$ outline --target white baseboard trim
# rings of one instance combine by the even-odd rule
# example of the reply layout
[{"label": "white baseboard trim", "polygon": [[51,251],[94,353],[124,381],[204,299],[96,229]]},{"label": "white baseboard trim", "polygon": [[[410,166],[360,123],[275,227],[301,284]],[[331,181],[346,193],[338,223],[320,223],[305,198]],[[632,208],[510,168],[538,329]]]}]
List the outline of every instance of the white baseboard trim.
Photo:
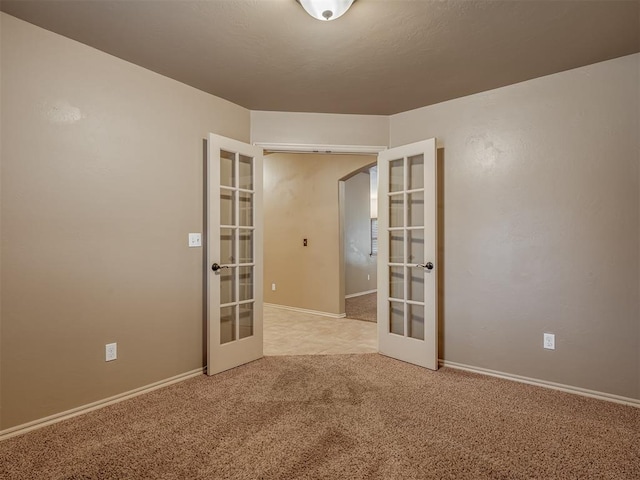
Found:
[{"label": "white baseboard trim", "polygon": [[352,298],[369,294],[373,293],[377,293],[377,289],[375,289],[371,290],[362,292],[355,293],[353,294],[345,295],[345,299]]},{"label": "white baseboard trim", "polygon": [[347,313],[337,314],[332,313],[305,309],[277,304],[265,303],[264,302],[264,306],[266,306],[286,310],[302,313],[310,314],[315,315],[338,319],[339,318],[345,318]]},{"label": "white baseboard trim", "polygon": [[442,366],[495,377],[546,388],[598,399],[636,407],[640,407],[640,400],[582,388],[518,375],[452,362],[439,359],[439,365]]},{"label": "white baseboard trim", "polygon": [[135,389],[88,404],[23,424],[0,431],[0,441],[19,435],[53,424],[99,409],[150,392],[203,374],[206,368],[200,368],[181,374]]}]

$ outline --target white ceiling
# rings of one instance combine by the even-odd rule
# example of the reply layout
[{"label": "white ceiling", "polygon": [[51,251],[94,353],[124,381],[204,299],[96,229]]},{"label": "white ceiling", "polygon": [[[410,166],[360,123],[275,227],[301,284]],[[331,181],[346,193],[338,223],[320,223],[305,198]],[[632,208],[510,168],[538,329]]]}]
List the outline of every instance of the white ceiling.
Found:
[{"label": "white ceiling", "polygon": [[125,1],[83,0],[1,0],[0,9],[12,15],[254,110],[368,114],[387,115],[640,51],[640,0],[358,0],[342,18],[327,23],[310,18],[295,0],[133,0]]}]

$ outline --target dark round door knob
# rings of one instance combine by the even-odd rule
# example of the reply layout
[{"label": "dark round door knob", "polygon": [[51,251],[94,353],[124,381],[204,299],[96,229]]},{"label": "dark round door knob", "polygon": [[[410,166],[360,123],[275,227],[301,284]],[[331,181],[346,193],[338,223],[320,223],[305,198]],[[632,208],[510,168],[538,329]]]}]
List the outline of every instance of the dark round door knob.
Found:
[{"label": "dark round door knob", "polygon": [[428,262],[426,263],[426,267],[428,270],[432,270],[434,267],[434,266],[432,262]]},{"label": "dark round door knob", "polygon": [[213,271],[215,272],[221,269],[220,265],[216,263],[213,263],[212,268]]}]

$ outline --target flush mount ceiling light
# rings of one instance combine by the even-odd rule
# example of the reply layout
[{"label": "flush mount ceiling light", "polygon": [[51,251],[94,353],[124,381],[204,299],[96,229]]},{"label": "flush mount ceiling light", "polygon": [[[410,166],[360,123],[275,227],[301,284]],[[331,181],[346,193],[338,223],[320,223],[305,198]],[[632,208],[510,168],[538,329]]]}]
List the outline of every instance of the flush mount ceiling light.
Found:
[{"label": "flush mount ceiling light", "polygon": [[336,19],[342,16],[351,6],[355,0],[297,0],[302,6],[308,14],[317,19],[323,21],[328,21]]}]

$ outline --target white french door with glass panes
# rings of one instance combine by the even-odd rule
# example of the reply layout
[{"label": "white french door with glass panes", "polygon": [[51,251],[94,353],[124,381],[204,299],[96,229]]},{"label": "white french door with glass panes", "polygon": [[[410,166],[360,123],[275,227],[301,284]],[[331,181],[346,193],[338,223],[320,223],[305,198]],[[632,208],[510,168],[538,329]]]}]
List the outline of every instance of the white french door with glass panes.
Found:
[{"label": "white french door with glass panes", "polygon": [[212,375],[263,357],[262,231],[262,149],[240,142],[209,133],[207,167],[207,195],[208,217],[207,240],[207,331],[208,337],[207,374]]},{"label": "white french door with glass panes", "polygon": [[438,368],[437,277],[437,241],[436,140],[431,139],[383,151],[378,156],[378,331],[379,353],[434,370]]}]

